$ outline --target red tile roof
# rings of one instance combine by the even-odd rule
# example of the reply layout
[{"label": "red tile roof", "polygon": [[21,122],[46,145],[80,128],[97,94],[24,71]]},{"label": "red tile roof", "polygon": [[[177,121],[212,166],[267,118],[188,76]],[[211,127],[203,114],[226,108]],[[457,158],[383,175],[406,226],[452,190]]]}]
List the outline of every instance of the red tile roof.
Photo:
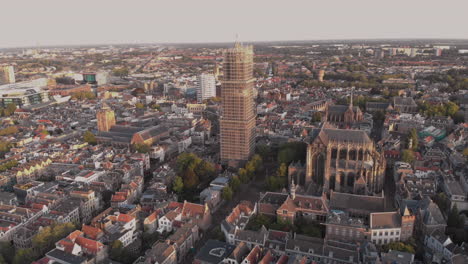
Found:
[{"label": "red tile roof", "polygon": [[98,235],[103,234],[103,231],[100,229],[96,227],[85,225],[83,223],[82,227],[82,231],[85,235],[87,237],[95,240],[100,236]]}]

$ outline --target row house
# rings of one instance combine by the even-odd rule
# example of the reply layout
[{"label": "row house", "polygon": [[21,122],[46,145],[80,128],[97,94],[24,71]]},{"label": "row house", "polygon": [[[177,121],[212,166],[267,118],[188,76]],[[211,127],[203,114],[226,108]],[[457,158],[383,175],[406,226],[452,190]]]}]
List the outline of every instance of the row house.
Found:
[{"label": "row house", "polygon": [[16,182],[19,183],[24,183],[37,178],[44,170],[44,169],[52,163],[52,160],[49,158],[44,158],[42,159],[34,160],[16,167],[11,170],[14,174],[16,178]]},{"label": "row house", "polygon": [[95,196],[95,192],[92,190],[72,190],[69,195],[73,198],[80,200],[80,213],[81,219],[83,222],[87,222],[91,220],[94,214],[99,208],[99,198]]},{"label": "row house", "polygon": [[208,205],[205,203],[204,205],[191,203],[184,201],[184,203],[171,202],[166,208],[168,212],[163,216],[159,218],[158,223],[158,233],[171,232],[176,226],[180,226],[182,222],[183,223],[191,222],[197,224],[204,232],[208,229],[211,224],[212,219],[211,212]]},{"label": "row house", "polygon": [[102,261],[107,258],[107,249],[105,245],[98,241],[85,237],[85,233],[81,231],[77,230],[70,233],[66,238],[59,240],[56,244],[56,248],[46,254],[46,256],[60,263],[63,263],[64,258],[59,258],[57,252],[53,252],[56,250],[61,251],[63,256],[72,255],[70,256],[84,257],[89,260],[92,260],[91,263],[95,262],[97,263]]},{"label": "row house", "polygon": [[247,226],[248,222],[252,216],[256,213],[256,206],[248,201],[241,201],[232,211],[221,223],[221,229],[225,236],[226,241],[230,244],[234,244],[234,237],[235,231],[239,229],[242,230]]},{"label": "row house", "polygon": [[186,223],[173,234],[166,239],[166,242],[170,244],[175,246],[177,253],[177,259],[181,262],[187,254],[192,247],[194,247],[195,243],[199,240],[199,228],[196,224],[192,223]]}]

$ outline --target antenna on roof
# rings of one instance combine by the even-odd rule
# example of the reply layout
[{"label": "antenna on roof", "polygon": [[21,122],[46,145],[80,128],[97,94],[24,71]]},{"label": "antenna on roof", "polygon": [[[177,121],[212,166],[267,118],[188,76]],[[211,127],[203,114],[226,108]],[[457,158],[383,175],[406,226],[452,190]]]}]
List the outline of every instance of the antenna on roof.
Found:
[{"label": "antenna on roof", "polygon": [[239,40],[239,33],[236,33],[235,48],[237,48],[241,46],[242,44]]}]

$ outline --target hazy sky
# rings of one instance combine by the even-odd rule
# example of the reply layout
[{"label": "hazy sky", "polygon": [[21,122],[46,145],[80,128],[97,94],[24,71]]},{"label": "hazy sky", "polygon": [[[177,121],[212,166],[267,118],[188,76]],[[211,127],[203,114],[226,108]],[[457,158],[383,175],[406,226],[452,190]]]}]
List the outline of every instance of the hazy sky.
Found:
[{"label": "hazy sky", "polygon": [[237,32],[241,41],[342,39],[359,38],[468,38],[468,0],[288,0],[95,0],[0,0],[0,33],[0,47],[10,47],[40,45],[84,44],[152,42],[224,42],[234,41]]}]

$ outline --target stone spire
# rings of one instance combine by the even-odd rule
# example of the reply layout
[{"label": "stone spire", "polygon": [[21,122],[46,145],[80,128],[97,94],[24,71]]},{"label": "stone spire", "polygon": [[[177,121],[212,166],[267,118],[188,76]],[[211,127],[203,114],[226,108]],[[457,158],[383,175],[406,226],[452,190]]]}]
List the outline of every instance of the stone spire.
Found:
[{"label": "stone spire", "polygon": [[294,182],[294,180],[292,180],[290,188],[290,193],[291,199],[295,199],[296,191],[296,186]]}]

